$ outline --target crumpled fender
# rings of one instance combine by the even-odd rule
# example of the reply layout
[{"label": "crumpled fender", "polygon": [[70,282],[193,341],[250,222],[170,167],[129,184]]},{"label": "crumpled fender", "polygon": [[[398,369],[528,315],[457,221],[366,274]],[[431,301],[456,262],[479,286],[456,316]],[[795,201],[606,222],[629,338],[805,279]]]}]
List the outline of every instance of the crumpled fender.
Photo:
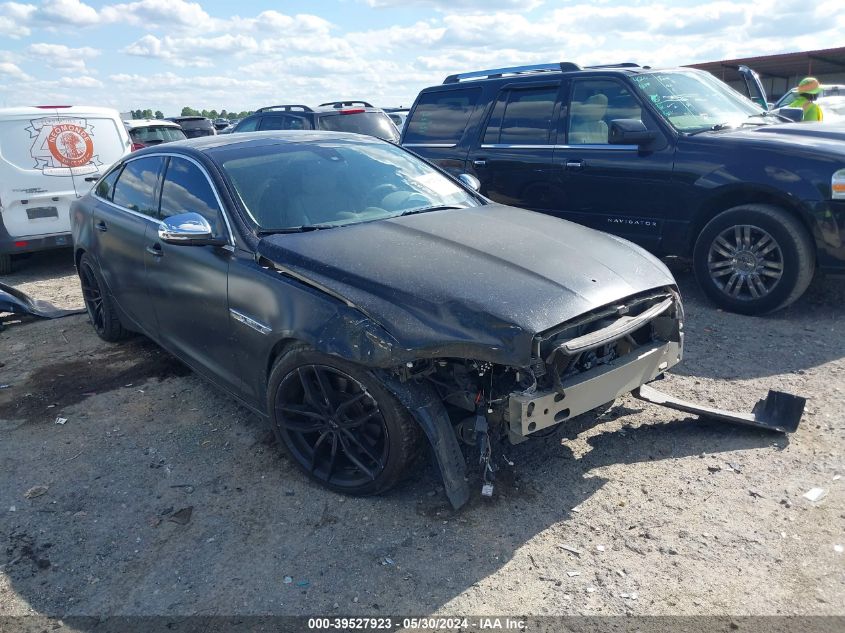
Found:
[{"label": "crumpled fender", "polygon": [[6,312],[14,314],[28,314],[44,318],[58,318],[74,314],[85,312],[84,308],[72,310],[58,308],[48,302],[32,298],[14,287],[0,283],[0,312]]},{"label": "crumpled fender", "polygon": [[469,488],[466,478],[466,462],[446,410],[436,391],[430,385],[414,382],[401,382],[397,377],[383,372],[380,376],[383,383],[413,415],[426,435],[433,449],[440,471],[445,491],[450,502],[455,509],[462,507],[469,499]]}]

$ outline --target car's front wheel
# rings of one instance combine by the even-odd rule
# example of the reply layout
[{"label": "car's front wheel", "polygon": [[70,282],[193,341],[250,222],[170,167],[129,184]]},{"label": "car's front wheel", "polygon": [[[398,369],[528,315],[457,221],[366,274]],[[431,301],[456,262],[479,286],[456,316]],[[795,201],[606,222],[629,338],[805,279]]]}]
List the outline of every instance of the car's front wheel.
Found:
[{"label": "car's front wheel", "polygon": [[355,495],[370,495],[385,491],[397,483],[415,458],[419,449],[420,429],[408,412],[371,372],[341,359],[323,354],[302,346],[295,346],[278,359],[270,375],[268,387],[268,409],[277,437],[298,465],[313,479],[335,491]]},{"label": "car's front wheel", "polygon": [[78,266],[78,271],[84,303],[90,320],[98,336],[107,342],[115,342],[125,338],[131,333],[123,327],[111,297],[93,259],[86,253],[81,256]]},{"label": "car's front wheel", "polygon": [[694,268],[697,279],[705,294],[718,305],[727,310],[743,314],[762,314],[785,307],[801,296],[811,282],[814,272],[815,260],[812,240],[806,229],[797,218],[780,208],[761,204],[747,204],[732,208],[719,214],[706,225],[697,239],[694,251]]}]

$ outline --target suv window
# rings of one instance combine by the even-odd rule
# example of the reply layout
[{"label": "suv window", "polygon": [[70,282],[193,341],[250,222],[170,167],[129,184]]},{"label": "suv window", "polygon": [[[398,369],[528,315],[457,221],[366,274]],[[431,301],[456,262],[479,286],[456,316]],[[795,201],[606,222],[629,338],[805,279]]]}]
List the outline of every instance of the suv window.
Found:
[{"label": "suv window", "polygon": [[550,135],[553,125],[553,117],[559,86],[555,85],[524,89],[514,89],[502,91],[491,116],[484,135],[483,144],[551,144]]},{"label": "suv window", "polygon": [[437,91],[421,94],[411,117],[407,124],[404,140],[405,144],[447,143],[456,144],[462,136],[468,121],[481,93],[481,89],[477,87],[457,90]]},{"label": "suv window", "polygon": [[99,181],[96,186],[95,194],[100,197],[111,201],[115,183],[122,169],[118,168],[112,171]]},{"label": "suv window", "polygon": [[593,144],[608,144],[608,136],[609,122],[616,119],[635,119],[642,120],[642,108],[629,89],[617,81],[605,79],[585,79],[574,81],[568,123],[568,145]]},{"label": "suv window", "polygon": [[326,115],[319,118],[318,123],[319,129],[326,130],[358,133],[376,137],[391,141],[398,142],[399,138],[398,130],[388,116],[381,112],[356,112],[348,114],[339,113]]},{"label": "suv window", "polygon": [[189,212],[197,213],[206,219],[212,227],[215,236],[221,236],[225,234],[221,212],[213,189],[204,173],[192,162],[182,158],[171,157],[167,169],[162,188],[160,209],[162,218]]},{"label": "suv window", "polygon": [[310,127],[302,117],[282,115],[263,116],[259,129],[263,131],[274,130],[297,130],[310,129]]},{"label": "suv window", "polygon": [[155,192],[158,176],[161,170],[163,158],[159,156],[153,156],[128,161],[119,176],[113,190],[113,202],[118,205],[152,217],[156,216],[156,209]]},{"label": "suv window", "polygon": [[256,130],[260,121],[262,120],[262,117],[256,117],[252,119],[247,119],[243,121],[237,125],[234,131],[237,132],[251,132]]}]

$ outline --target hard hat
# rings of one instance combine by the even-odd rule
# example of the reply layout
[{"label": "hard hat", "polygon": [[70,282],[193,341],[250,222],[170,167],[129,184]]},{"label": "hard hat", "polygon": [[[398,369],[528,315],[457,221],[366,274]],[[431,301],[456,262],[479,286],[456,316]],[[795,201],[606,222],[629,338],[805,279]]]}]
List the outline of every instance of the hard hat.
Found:
[{"label": "hard hat", "polygon": [[800,81],[797,87],[797,93],[818,94],[821,90],[821,86],[819,82],[816,78],[812,77],[806,77]]}]

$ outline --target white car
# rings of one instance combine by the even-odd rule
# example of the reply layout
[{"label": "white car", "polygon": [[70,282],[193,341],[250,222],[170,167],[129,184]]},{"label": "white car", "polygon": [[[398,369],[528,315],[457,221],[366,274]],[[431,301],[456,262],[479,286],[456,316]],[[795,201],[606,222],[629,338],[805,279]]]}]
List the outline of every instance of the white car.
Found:
[{"label": "white car", "polygon": [[0,274],[10,273],[13,255],[71,245],[69,208],[72,201],[88,192],[101,175],[115,162],[130,151],[131,141],[117,110],[85,106],[35,106],[0,109]]}]

